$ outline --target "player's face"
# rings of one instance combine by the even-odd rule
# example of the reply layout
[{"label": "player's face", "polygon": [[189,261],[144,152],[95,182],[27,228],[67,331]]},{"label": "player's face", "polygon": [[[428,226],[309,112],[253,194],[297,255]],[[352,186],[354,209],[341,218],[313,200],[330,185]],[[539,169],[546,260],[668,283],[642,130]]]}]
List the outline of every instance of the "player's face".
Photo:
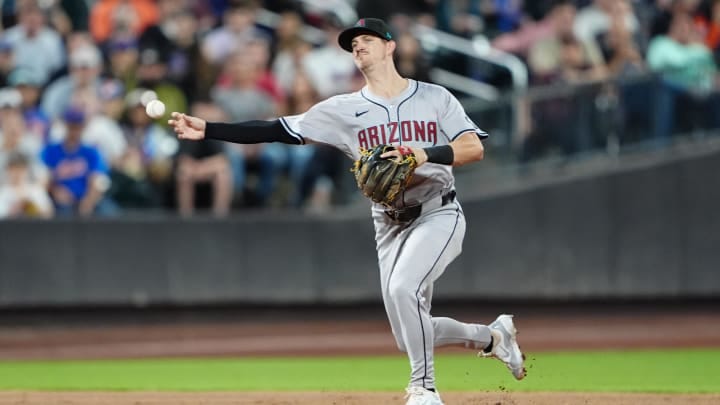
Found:
[{"label": "player's face", "polygon": [[376,62],[384,60],[388,57],[389,52],[391,53],[388,48],[388,42],[376,36],[370,35],[361,35],[354,37],[351,43],[354,60],[359,69],[370,66]]}]

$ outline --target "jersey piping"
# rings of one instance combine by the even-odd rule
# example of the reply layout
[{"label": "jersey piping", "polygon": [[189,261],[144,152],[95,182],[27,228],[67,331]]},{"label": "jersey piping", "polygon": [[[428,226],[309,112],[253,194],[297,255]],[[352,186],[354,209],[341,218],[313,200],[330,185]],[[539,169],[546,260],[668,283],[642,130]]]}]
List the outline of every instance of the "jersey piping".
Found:
[{"label": "jersey piping", "polygon": [[305,140],[304,139],[300,133],[292,130],[289,125],[285,122],[285,117],[278,118],[279,119],[284,129],[292,136],[298,139],[299,139],[301,144],[305,144]]}]

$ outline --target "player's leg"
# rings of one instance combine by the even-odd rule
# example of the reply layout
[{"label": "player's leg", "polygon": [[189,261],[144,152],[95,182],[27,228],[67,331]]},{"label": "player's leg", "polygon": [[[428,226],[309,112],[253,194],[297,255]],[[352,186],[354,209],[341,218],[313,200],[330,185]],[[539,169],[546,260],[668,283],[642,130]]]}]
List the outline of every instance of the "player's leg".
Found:
[{"label": "player's leg", "polygon": [[402,236],[409,229],[398,226],[390,221],[384,213],[378,212],[373,212],[375,228],[378,259],[380,273],[381,289],[383,301],[393,335],[399,350],[405,352],[406,350],[402,336],[402,329],[400,326],[400,321],[397,317],[397,312],[395,304],[388,298],[387,291],[387,284],[390,274],[405,240]]},{"label": "player's leg", "polygon": [[463,346],[470,349],[477,350],[483,350],[489,346],[491,342],[491,333],[489,327],[481,324],[465,323],[446,317],[432,317],[434,332],[434,343],[435,347],[450,346]]},{"label": "player's leg", "polygon": [[412,370],[410,385],[431,388],[435,387],[433,358],[434,336],[434,326],[430,314],[432,283],[439,277],[450,262],[459,255],[465,230],[465,221],[461,210],[454,203],[426,214],[401,231],[396,238],[394,262],[386,268],[383,283],[384,288],[383,295],[393,331],[400,347],[405,349],[409,357]]}]

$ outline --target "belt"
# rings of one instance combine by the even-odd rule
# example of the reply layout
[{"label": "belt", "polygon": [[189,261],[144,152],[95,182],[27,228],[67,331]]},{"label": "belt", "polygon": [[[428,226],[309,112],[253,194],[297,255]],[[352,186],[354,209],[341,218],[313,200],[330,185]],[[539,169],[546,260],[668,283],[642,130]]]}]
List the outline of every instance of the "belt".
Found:
[{"label": "belt", "polygon": [[409,222],[415,220],[424,212],[428,212],[446,205],[454,201],[456,194],[456,190],[452,190],[438,198],[434,198],[422,204],[415,205],[396,209],[386,210],[384,211],[386,215],[394,221],[399,222]]}]

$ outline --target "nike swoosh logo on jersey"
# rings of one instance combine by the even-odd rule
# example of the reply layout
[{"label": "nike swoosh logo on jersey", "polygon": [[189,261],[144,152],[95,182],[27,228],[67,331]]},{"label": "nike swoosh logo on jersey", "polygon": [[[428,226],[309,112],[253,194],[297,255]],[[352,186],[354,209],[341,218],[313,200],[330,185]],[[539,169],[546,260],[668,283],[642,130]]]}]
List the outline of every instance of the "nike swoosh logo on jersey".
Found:
[{"label": "nike swoosh logo on jersey", "polygon": [[356,112],[355,115],[357,117],[359,117],[367,113],[368,112],[370,111],[368,110],[367,110],[360,112]]}]

